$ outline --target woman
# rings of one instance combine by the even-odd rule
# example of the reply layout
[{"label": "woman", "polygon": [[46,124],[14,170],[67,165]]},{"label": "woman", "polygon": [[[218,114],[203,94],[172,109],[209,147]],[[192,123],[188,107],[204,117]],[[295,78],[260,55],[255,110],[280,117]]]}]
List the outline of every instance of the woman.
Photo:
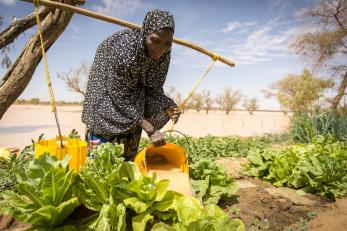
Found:
[{"label": "woman", "polygon": [[87,125],[88,142],[116,142],[124,144],[124,156],[126,160],[131,160],[137,152],[143,128],[153,144],[157,146],[165,144],[164,136],[159,130],[167,123],[170,118],[176,123],[181,113],[173,100],[165,96],[163,89],[169,66],[174,29],[174,18],[169,12],[160,10],[151,10],[146,15],[141,30],[125,30],[117,32],[101,43],[97,50],[95,58],[90,74],[87,87],[82,115],[82,121]]}]

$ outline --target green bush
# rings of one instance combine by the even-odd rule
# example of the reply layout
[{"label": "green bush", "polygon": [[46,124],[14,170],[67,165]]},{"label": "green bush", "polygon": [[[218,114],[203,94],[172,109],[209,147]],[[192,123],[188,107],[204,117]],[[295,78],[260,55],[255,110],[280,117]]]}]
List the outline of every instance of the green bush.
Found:
[{"label": "green bush", "polygon": [[303,113],[294,115],[291,121],[290,132],[294,140],[299,142],[304,143],[312,142],[313,137],[320,135],[326,135],[330,134],[336,139],[342,141],[347,141],[347,113],[340,111],[327,111],[323,112]]},{"label": "green bush", "polygon": [[38,98],[31,98],[29,102],[32,104],[36,105],[40,103],[40,99]]}]

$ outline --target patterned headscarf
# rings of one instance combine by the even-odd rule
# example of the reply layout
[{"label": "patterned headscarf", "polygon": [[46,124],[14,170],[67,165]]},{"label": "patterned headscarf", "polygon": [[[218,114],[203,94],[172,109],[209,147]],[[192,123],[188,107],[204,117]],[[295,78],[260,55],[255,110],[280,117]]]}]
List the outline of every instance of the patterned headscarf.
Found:
[{"label": "patterned headscarf", "polygon": [[158,30],[164,28],[170,28],[174,31],[175,28],[174,21],[172,14],[170,12],[157,9],[153,9],[155,10],[150,10],[146,15],[143,22],[143,28],[142,26],[143,36],[145,37]]},{"label": "patterned headscarf", "polygon": [[[139,36],[137,48],[137,52],[140,59],[146,58],[150,58],[149,57],[146,51],[145,42],[147,36],[153,33],[158,30],[165,28],[171,28],[173,33],[174,31],[174,19],[171,13],[170,12],[157,9],[153,9],[155,10],[150,10],[146,15],[144,19],[142,27],[140,31]],[[165,57],[171,54],[171,50],[170,50],[159,59],[161,60],[165,59]]]}]

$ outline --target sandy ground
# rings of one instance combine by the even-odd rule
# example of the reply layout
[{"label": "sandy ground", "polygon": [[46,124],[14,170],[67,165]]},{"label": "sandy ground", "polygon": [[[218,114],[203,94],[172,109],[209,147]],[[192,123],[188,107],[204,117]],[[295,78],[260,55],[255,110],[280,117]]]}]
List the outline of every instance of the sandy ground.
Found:
[{"label": "sandy ground", "polygon": [[[174,128],[186,134],[197,137],[209,134],[220,136],[227,136],[231,135],[246,136],[262,135],[268,133],[279,133],[286,130],[289,124],[289,117],[280,112],[255,112],[253,116],[246,112],[232,112],[228,115],[220,111],[208,113],[191,111],[182,115],[179,122]],[[50,106],[20,105],[13,105],[8,110],[0,121],[0,147],[17,147],[22,148],[30,143],[31,138],[36,139],[40,134],[44,133],[46,138],[53,138],[57,133],[57,129],[55,125],[54,115],[50,110]],[[63,106],[58,108],[58,114],[63,134],[67,135],[73,128],[77,129],[80,134],[84,134],[85,130],[85,126],[81,121],[81,112],[82,108],[78,106]],[[170,121],[162,130],[167,130],[172,127]]]}]

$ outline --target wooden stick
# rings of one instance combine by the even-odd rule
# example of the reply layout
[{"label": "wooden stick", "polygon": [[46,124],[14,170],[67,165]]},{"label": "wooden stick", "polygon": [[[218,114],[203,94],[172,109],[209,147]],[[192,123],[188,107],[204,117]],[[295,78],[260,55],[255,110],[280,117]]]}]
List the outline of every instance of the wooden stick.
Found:
[{"label": "wooden stick", "polygon": [[[48,0],[40,0],[38,4],[48,7],[56,8],[84,15],[90,17],[108,22],[129,28],[134,29],[140,29],[141,27],[142,26],[136,24],[119,19],[108,16],[95,12],[78,7],[73,6],[66,4],[61,3]],[[173,42],[190,48],[209,56],[213,58],[215,53],[214,53],[194,44],[184,40],[174,37]],[[230,60],[225,58],[221,56],[217,56],[216,59],[234,68],[235,64],[235,63]],[[20,0],[27,2],[34,3],[34,0]]]}]

